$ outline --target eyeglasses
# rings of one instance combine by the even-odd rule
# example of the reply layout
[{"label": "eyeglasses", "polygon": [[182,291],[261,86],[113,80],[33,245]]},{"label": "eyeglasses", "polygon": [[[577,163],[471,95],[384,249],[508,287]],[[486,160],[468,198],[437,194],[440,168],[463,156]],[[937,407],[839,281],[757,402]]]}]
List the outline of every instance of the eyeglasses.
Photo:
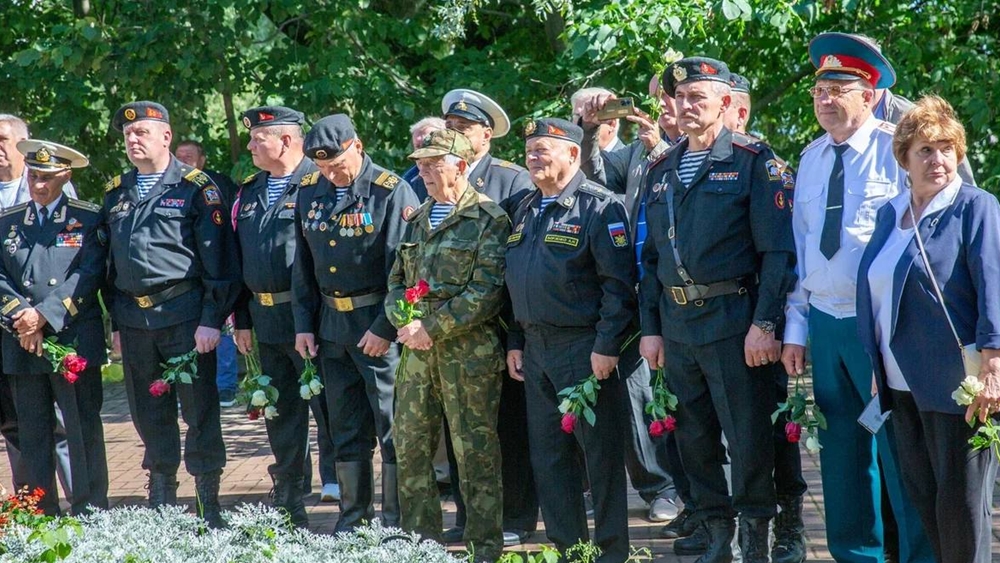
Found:
[{"label": "eyeglasses", "polygon": [[862,88],[844,88],[838,85],[834,85],[830,86],[816,86],[812,87],[808,90],[812,97],[817,99],[822,97],[824,93],[831,98],[838,98],[844,94],[856,91],[862,91]]}]

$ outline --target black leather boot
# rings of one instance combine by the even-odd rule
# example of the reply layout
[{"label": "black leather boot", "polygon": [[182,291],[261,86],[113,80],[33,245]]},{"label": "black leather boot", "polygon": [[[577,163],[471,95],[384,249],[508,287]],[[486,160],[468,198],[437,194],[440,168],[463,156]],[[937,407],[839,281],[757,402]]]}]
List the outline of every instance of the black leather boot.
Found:
[{"label": "black leather boot", "polygon": [[771,547],[771,557],[772,563],[801,563],[805,561],[806,553],[804,537],[804,525],[802,519],[803,498],[799,496],[791,496],[779,495],[778,500],[779,512],[775,518],[773,526],[774,536],[774,542]]},{"label": "black leather boot", "polygon": [[699,527],[694,518],[694,512],[688,508],[686,506],[677,517],[661,529],[660,536],[667,539],[684,538],[691,536]]},{"label": "black leather boot", "polygon": [[198,512],[202,518],[210,528],[217,529],[226,527],[221,515],[221,506],[219,502],[219,493],[222,470],[218,470],[212,472],[196,475],[195,480],[196,496]]},{"label": "black leather boot", "polygon": [[770,518],[757,518],[739,517],[739,547],[742,554],[744,563],[768,563],[768,537]]},{"label": "black leather boot", "polygon": [[732,542],[735,532],[735,524],[732,518],[714,518],[706,521],[703,526],[707,531],[709,541],[705,553],[698,558],[694,563],[732,563],[733,559]]},{"label": "black leather boot", "polygon": [[147,486],[149,493],[148,503],[150,508],[155,508],[167,505],[172,506],[177,504],[176,492],[178,484],[175,474],[151,472],[149,475],[149,481]]},{"label": "black leather boot", "polygon": [[684,537],[679,538],[674,541],[673,548],[675,554],[683,556],[687,556],[700,555],[706,552],[709,544],[709,536],[707,528],[702,524],[698,524],[690,534]]},{"label": "black leather boot", "polygon": [[388,527],[400,527],[400,509],[398,497],[397,464],[382,463],[382,525]]},{"label": "black leather boot", "polygon": [[303,500],[302,479],[297,476],[287,476],[275,475],[274,480],[274,491],[273,506],[286,511],[292,524],[299,528],[308,528],[308,517]]},{"label": "black leather boot", "polygon": [[373,520],[374,516],[373,497],[374,486],[372,466],[371,461],[336,462],[336,469],[341,490],[340,515],[333,533],[351,530]]}]

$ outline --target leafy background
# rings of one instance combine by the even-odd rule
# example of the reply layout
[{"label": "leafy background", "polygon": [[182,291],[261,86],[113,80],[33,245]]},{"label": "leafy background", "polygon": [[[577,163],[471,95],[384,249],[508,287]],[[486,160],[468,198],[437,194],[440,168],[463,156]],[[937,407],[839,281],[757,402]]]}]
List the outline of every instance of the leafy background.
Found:
[{"label": "leafy background", "polygon": [[[349,113],[374,160],[401,171],[407,167],[408,126],[423,116],[439,114],[441,95],[456,86],[478,89],[500,101],[511,117],[516,132],[529,115],[568,115],[568,96],[579,87],[599,85],[635,97],[652,110],[646,91],[648,79],[672,56],[702,54],[727,60],[731,68],[749,77],[755,90],[751,131],[765,138],[794,165],[801,149],[819,133],[807,91],[813,70],[807,59],[808,40],[824,30],[863,33],[879,40],[900,77],[893,91],[913,99],[934,91],[954,103],[969,132],[969,157],[981,186],[1000,191],[1000,161],[997,150],[998,24],[990,18],[1000,12],[999,0],[800,0],[168,0],[0,0],[0,112],[15,113],[28,120],[34,136],[73,145],[90,155],[93,165],[74,178],[85,198],[98,199],[105,181],[128,167],[120,136],[109,127],[111,115],[124,101],[154,98],[169,107],[176,140],[194,137],[207,145],[209,166],[240,178],[254,170],[245,149],[247,135],[238,119],[242,110],[259,104],[284,104],[305,112],[310,122],[333,112]],[[516,162],[523,161],[523,146],[513,134],[495,142],[493,151]]]}]

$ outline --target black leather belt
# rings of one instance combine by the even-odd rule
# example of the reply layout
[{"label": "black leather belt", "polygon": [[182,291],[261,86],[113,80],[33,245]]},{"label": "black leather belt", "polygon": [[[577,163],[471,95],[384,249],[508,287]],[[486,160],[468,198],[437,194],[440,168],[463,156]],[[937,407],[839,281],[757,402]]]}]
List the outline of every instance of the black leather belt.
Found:
[{"label": "black leather belt", "polygon": [[269,307],[290,302],[292,298],[292,294],[291,291],[283,291],[285,292],[269,293],[254,293],[255,301],[262,306]]},{"label": "black leather belt", "polygon": [[728,280],[705,285],[699,284],[695,284],[684,286],[675,286],[669,287],[670,292],[673,299],[678,305],[686,305],[690,303],[700,306],[704,305],[704,300],[714,297],[731,294],[744,294],[748,291],[743,279],[737,279],[735,280]]},{"label": "black leather belt", "polygon": [[148,295],[140,296],[133,296],[134,300],[139,307],[143,309],[147,309],[164,302],[180,296],[189,292],[200,286],[199,282],[192,280],[184,280],[165,289],[159,292]]},{"label": "black leather belt", "polygon": [[348,297],[333,297],[322,293],[323,302],[327,305],[339,312],[349,312],[355,309],[382,303],[385,299],[386,293],[382,292],[377,292],[364,295]]}]

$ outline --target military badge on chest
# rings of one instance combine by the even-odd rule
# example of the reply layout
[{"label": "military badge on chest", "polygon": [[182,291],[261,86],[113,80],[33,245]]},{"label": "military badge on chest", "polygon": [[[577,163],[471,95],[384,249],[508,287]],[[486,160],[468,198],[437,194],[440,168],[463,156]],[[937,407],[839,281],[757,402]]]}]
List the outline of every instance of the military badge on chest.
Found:
[{"label": "military badge on chest", "polygon": [[55,245],[58,248],[78,248],[82,247],[83,239],[83,233],[70,233],[62,232],[57,234]]},{"label": "military badge on chest", "polygon": [[6,238],[3,242],[4,247],[5,247],[10,255],[13,255],[20,246],[21,242],[20,234],[18,233],[16,225],[11,225],[11,228]]}]

